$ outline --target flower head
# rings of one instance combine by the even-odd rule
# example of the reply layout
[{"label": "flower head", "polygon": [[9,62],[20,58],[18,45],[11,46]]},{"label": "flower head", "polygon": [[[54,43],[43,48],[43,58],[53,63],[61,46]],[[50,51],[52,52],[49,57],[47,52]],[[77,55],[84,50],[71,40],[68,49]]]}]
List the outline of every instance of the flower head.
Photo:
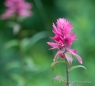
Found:
[{"label": "flower head", "polygon": [[31,16],[32,13],[28,10],[33,6],[29,3],[25,2],[25,0],[6,0],[4,4],[7,8],[8,6],[8,8],[5,12],[1,17],[3,18],[1,19],[6,19],[14,15],[15,14],[19,16],[23,16],[27,17]]},{"label": "flower head", "polygon": [[56,27],[54,23],[53,24],[53,30],[52,30],[55,35],[56,36],[50,38],[56,42],[48,42],[46,43],[52,47],[51,49],[58,49],[58,51],[55,56],[53,60],[54,61],[56,61],[57,57],[60,56],[60,58],[64,59],[65,57],[70,65],[71,65],[73,60],[72,55],[76,56],[76,57],[78,60],[80,64],[82,64],[82,60],[80,56],[76,54],[78,52],[76,50],[72,50],[71,47],[74,40],[76,40],[76,37],[74,33],[71,33],[71,31],[73,28],[72,24],[70,23],[69,22],[69,21],[63,18],[60,18],[58,19],[56,24],[58,25]]}]

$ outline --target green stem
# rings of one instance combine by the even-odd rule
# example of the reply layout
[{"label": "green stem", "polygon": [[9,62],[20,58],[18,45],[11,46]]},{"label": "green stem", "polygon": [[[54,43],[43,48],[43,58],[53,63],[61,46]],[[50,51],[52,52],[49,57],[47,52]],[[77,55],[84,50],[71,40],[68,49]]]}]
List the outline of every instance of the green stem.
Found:
[{"label": "green stem", "polygon": [[[23,78],[24,81],[25,79],[25,73],[23,63],[23,57],[24,55],[22,51],[21,44],[21,33],[22,27],[21,26],[21,22],[18,21],[18,17],[16,17],[16,20],[15,20],[18,25],[20,26],[19,29],[20,29],[17,35],[18,39],[18,43],[19,51],[19,57],[21,58],[19,58],[21,70],[21,75]],[[26,86],[26,83],[22,83],[23,86]]]},{"label": "green stem", "polygon": [[67,82],[67,86],[69,86],[69,74],[68,67],[68,63],[66,59],[65,58],[66,62],[66,72]]}]

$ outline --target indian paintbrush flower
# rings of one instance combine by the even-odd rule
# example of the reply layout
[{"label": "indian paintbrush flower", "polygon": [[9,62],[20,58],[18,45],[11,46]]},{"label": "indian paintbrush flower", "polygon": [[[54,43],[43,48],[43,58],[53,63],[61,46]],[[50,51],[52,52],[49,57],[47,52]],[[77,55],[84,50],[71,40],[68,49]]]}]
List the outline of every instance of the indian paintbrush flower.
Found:
[{"label": "indian paintbrush flower", "polygon": [[76,40],[77,37],[76,36],[73,32],[72,34],[71,31],[73,28],[72,24],[70,23],[69,22],[69,21],[64,18],[59,18],[56,23],[57,25],[56,27],[54,23],[53,23],[52,27],[53,25],[53,30],[52,30],[55,35],[56,36],[50,38],[56,42],[48,42],[46,43],[52,47],[51,49],[57,49],[58,50],[53,60],[54,61],[56,61],[59,55],[60,57],[61,58],[63,59],[66,58],[70,66],[71,64],[72,66],[72,62],[73,60],[72,55],[74,55],[78,60],[81,65],[82,63],[82,59],[78,54],[77,56],[77,51],[72,49],[71,48],[73,41]]},{"label": "indian paintbrush flower", "polygon": [[25,0],[6,0],[4,4],[7,8],[8,6],[8,9],[4,12],[6,13],[2,14],[1,18],[4,19],[5,19],[9,18],[15,14],[19,16],[22,16],[27,17],[31,16],[32,13],[29,9],[33,6],[29,3],[25,2]]}]

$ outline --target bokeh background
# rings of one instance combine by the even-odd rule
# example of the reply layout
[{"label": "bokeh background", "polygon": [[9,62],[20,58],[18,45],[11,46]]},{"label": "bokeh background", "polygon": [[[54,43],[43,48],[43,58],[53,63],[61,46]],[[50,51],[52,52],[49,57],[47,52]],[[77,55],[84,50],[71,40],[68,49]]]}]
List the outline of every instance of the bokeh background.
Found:
[{"label": "bokeh background", "polygon": [[[33,8],[30,10],[34,13],[33,14],[32,16],[23,20],[20,24],[22,28],[19,34],[15,34],[14,35],[12,26],[14,21],[10,19],[8,19],[4,20],[0,19],[0,86],[64,86],[66,85],[63,83],[58,83],[56,80],[54,85],[52,83],[52,78],[57,75],[61,75],[65,77],[66,77],[65,72],[65,65],[63,64],[56,65],[54,71],[51,70],[51,66],[52,60],[56,52],[57,51],[47,50],[50,48],[46,43],[47,41],[51,41],[48,37],[53,36],[52,29],[52,22],[56,23],[56,20],[63,17],[67,19],[72,23],[74,27],[73,31],[76,33],[78,40],[76,40],[73,44],[72,48],[78,50],[78,54],[83,58],[83,65],[87,68],[87,72],[83,69],[80,68],[73,71],[69,74],[70,80],[71,81],[76,81],[73,86],[95,86],[95,0],[27,0],[25,1],[29,2],[33,4]],[[0,15],[3,14],[6,8],[4,5],[4,0],[0,0]],[[75,57],[74,58],[73,65],[77,65],[79,64]]]}]

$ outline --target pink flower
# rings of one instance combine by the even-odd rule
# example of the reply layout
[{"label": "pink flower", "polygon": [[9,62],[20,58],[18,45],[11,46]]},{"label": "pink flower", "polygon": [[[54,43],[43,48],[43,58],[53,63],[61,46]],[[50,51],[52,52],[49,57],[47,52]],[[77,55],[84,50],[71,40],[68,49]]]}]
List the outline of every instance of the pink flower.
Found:
[{"label": "pink flower", "polygon": [[31,16],[32,13],[29,9],[33,6],[29,3],[25,2],[25,0],[6,0],[4,4],[5,4],[6,8],[7,6],[8,8],[5,12],[1,17],[2,19],[6,19],[14,15],[15,14],[19,16],[22,16],[27,17]]},{"label": "pink flower", "polygon": [[56,24],[58,25],[56,27],[54,23],[53,24],[53,30],[52,30],[55,35],[56,36],[50,38],[56,42],[48,42],[46,43],[52,47],[51,49],[58,49],[58,51],[55,56],[53,60],[53,61],[57,61],[56,60],[58,57],[59,55],[60,57],[61,58],[63,59],[66,58],[70,66],[71,64],[72,66],[72,62],[73,60],[72,55],[74,55],[78,60],[81,65],[82,63],[82,59],[78,54],[77,56],[77,51],[76,50],[72,50],[71,47],[74,40],[76,40],[76,37],[74,33],[71,33],[71,31],[73,28],[72,24],[70,23],[69,22],[69,21],[63,18],[60,18],[58,19]]}]

